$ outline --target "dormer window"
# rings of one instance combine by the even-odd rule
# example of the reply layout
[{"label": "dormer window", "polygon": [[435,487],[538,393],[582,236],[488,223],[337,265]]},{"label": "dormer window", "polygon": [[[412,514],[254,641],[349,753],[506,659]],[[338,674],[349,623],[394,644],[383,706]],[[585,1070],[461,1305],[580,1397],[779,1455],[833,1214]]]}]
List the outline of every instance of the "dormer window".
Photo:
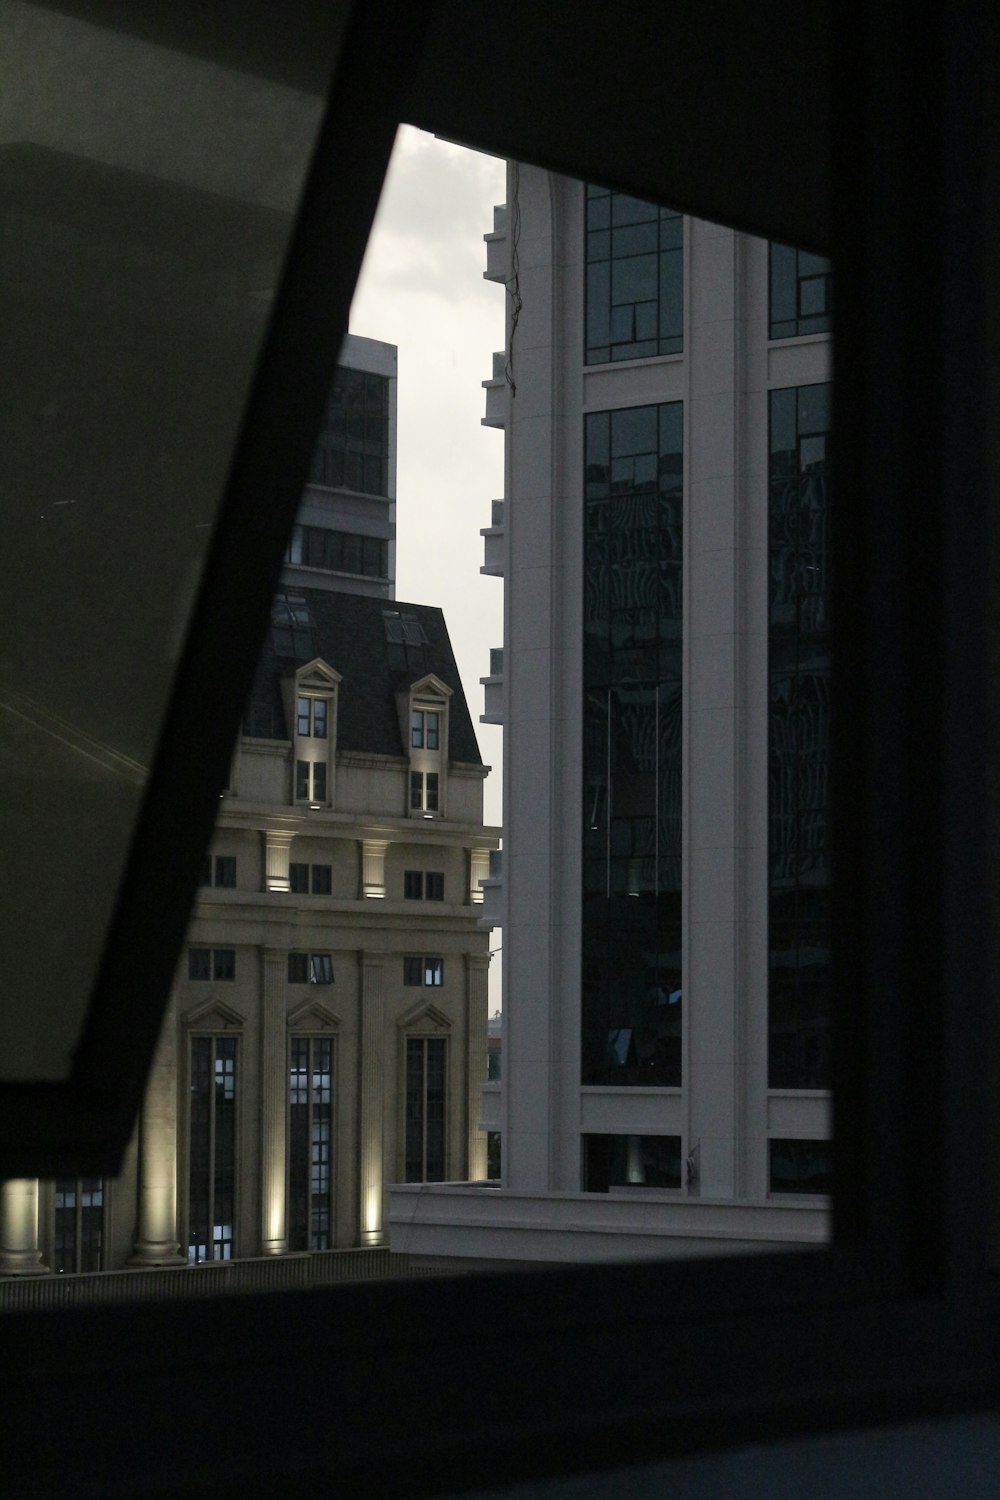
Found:
[{"label": "dormer window", "polygon": [[405,696],[401,693],[398,699],[401,723],[409,760],[407,811],[411,817],[433,818],[445,816],[448,758],[448,705],[452,690],[432,673],[413,682]]},{"label": "dormer window", "polygon": [[322,660],[316,658],[285,680],[285,704],[293,746],[292,802],[318,808],[329,806],[333,802],[336,746],[337,692],[341,677]]},{"label": "dormer window", "polygon": [[441,715],[439,711],[418,709],[413,711],[411,717],[411,748],[438,750],[440,739],[440,723]]}]

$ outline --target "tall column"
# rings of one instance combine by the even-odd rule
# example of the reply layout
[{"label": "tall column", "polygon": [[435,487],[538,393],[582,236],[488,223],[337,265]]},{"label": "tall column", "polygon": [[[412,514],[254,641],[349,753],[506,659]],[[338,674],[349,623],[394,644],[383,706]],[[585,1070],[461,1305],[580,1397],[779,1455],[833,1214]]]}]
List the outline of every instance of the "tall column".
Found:
[{"label": "tall column", "polygon": [[290,888],[289,868],[291,844],[295,833],[282,830],[266,829],[264,833],[265,851],[265,869],[264,888],[268,891],[288,892]]},{"label": "tall column", "polygon": [[285,987],[287,976],[287,954],[282,950],[264,948],[262,952],[260,1112],[261,1120],[261,1198],[262,1212],[261,1241],[263,1254],[283,1254],[287,1249],[286,1193],[287,1129],[286,1096],[288,1067],[286,1034]]},{"label": "tall column", "polygon": [[177,1235],[177,1028],[175,999],[172,994],[168,1005],[142,1102],[139,1135],[138,1223],[134,1252],[129,1264],[141,1266],[183,1264]]},{"label": "tall column", "polygon": [[364,953],[362,957],[362,995],[360,1069],[360,1150],[359,1241],[363,1246],[383,1243],[384,1099],[384,1042],[383,955]]},{"label": "tall column", "polygon": [[385,881],[385,855],[389,844],[389,840],[367,839],[361,843],[362,868],[361,893],[362,898],[384,899],[386,894]]},{"label": "tall column", "polygon": [[0,1276],[18,1276],[48,1274],[48,1268],[41,1263],[41,1254],[38,1243],[38,1179],[11,1179],[0,1183]]},{"label": "tall column", "polygon": [[490,959],[488,954],[476,955],[467,954],[466,959],[466,1025],[467,1047],[466,1068],[467,1090],[467,1175],[469,1181],[481,1181],[487,1177],[487,1146],[486,1133],[479,1129],[481,1110],[481,1089],[487,1079],[488,973]]}]

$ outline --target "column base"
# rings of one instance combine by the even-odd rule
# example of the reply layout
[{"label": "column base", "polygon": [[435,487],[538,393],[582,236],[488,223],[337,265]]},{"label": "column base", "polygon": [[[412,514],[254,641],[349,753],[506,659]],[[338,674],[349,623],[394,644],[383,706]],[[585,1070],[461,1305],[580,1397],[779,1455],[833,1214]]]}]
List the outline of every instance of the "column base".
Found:
[{"label": "column base", "polygon": [[186,1258],[181,1254],[177,1242],[140,1242],[136,1244],[135,1250],[126,1264],[132,1268],[144,1268],[183,1266],[187,1264]]},{"label": "column base", "polygon": [[5,1250],[0,1252],[0,1278],[34,1276],[49,1276],[53,1274],[48,1267],[41,1263],[41,1252],[36,1250]]},{"label": "column base", "polygon": [[363,1230],[360,1236],[360,1245],[363,1247],[375,1247],[384,1245],[386,1242],[386,1237],[383,1230]]}]

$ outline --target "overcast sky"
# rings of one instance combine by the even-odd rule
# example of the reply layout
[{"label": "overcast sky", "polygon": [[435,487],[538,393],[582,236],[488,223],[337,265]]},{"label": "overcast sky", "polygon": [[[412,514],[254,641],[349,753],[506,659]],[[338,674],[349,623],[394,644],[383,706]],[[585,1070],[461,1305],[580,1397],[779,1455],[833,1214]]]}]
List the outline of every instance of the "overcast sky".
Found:
[{"label": "overcast sky", "polygon": [[[501,729],[479,723],[484,694],[479,679],[489,673],[489,648],[502,645],[503,580],[479,574],[484,552],[480,529],[490,524],[490,500],[503,497],[503,433],[481,425],[485,396],[480,383],[491,375],[493,351],[504,347],[504,287],[484,280],[485,250],[482,235],[492,228],[492,206],[505,200],[505,162],[443,142],[410,127],[401,127],[351,311],[350,333],[383,340],[398,346],[398,423],[396,595],[402,601],[442,606],[484,761],[494,769],[485,786],[485,822],[501,823]],[[499,1006],[499,962],[491,966],[490,1009]],[[499,930],[492,933],[491,948],[499,947]]]},{"label": "overcast sky", "polygon": [[504,287],[484,280],[485,252],[482,235],[492,228],[492,208],[505,199],[505,162],[443,142],[410,127],[401,127],[351,311],[350,332],[398,345],[398,418],[396,595],[400,600],[443,607],[484,761],[495,768],[486,785],[486,821],[500,823],[500,729],[478,723],[484,700],[479,678],[488,673],[490,647],[502,645],[502,580],[480,575],[484,547],[479,529],[490,524],[490,500],[503,496],[503,433],[481,425],[485,396],[480,383],[491,374],[492,352],[504,344]]}]

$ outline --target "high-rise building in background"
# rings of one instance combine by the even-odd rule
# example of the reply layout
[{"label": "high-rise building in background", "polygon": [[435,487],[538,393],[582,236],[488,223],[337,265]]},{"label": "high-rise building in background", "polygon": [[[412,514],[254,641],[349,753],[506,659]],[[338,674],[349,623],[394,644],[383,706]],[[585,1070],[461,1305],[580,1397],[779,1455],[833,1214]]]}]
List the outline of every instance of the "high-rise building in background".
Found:
[{"label": "high-rise building in background", "polygon": [[505,579],[505,639],[485,679],[487,718],[504,723],[504,850],[486,885],[487,916],[504,928],[503,1081],[487,1093],[486,1121],[502,1142],[502,1189],[393,1190],[393,1247],[414,1252],[525,1261],[683,1255],[823,1241],[830,1179],[829,522],[831,268],[828,261],[608,190],[511,163],[507,204],[496,210],[485,275],[508,286],[506,342],[486,386],[486,422],[506,432],[505,492],[485,530],[485,570]]},{"label": "high-rise building in background", "polygon": [[[483,827],[483,765],[441,609],[395,601],[396,349],[351,336],[345,343],[219,812],[136,1133],[118,1178],[15,1183],[0,1206],[0,1276],[23,1278],[0,1286],[0,1307],[135,1295],[131,1279],[74,1281],[73,1273],[228,1262],[225,1285],[258,1289],[385,1273],[389,1257],[328,1256],[321,1252],[384,1246],[388,1184],[486,1178],[488,1137],[480,1127],[480,1088],[487,1075],[488,934],[480,929],[483,878],[499,831]],[[184,1282],[163,1275],[144,1283],[143,1295],[185,1295]]]}]

